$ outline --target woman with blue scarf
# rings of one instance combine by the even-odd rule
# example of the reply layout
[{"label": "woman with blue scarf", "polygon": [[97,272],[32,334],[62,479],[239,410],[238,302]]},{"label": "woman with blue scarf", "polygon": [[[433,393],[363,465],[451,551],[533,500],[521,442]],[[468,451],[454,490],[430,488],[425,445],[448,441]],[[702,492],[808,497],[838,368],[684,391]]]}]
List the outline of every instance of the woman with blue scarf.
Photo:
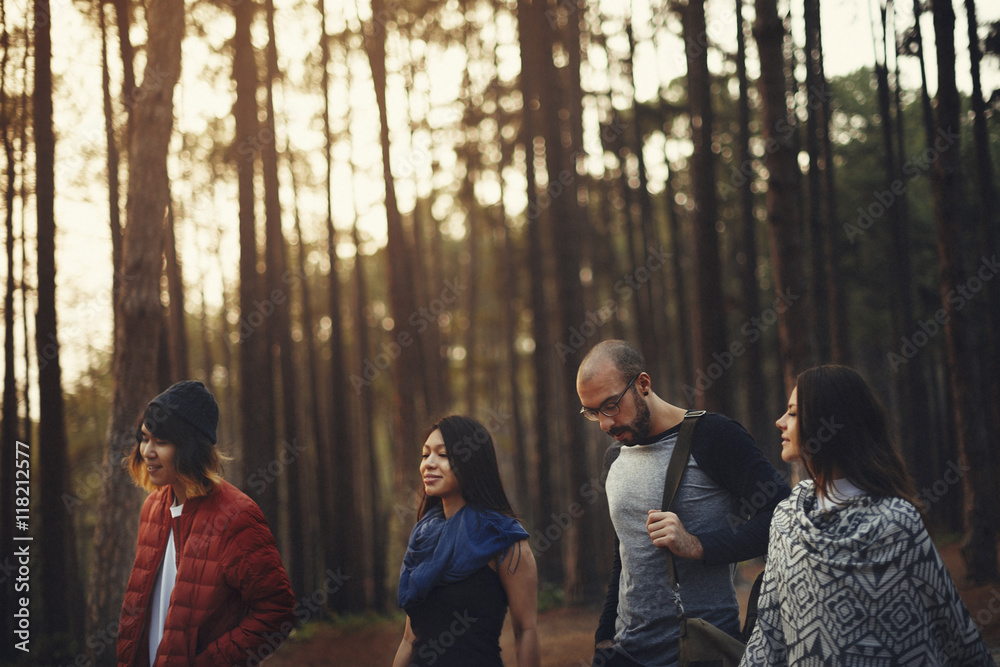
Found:
[{"label": "woman with blue scarf", "polygon": [[499,639],[509,605],[519,667],[539,667],[539,649],[537,633],[537,570],[526,532],[517,521],[500,479],[492,438],[484,426],[472,418],[450,415],[432,425],[423,445],[420,471],[424,487],[424,494],[401,569],[398,602],[407,614],[405,630],[392,667],[469,667],[503,667]]}]

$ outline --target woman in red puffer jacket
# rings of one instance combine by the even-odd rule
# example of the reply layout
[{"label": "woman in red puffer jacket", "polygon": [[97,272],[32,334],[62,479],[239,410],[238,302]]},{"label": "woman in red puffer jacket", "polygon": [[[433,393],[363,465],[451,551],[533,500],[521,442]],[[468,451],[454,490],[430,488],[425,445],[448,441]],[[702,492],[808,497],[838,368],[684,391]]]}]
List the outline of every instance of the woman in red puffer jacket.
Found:
[{"label": "woman in red puffer jacket", "polygon": [[136,436],[137,445],[125,462],[136,484],[152,492],[142,507],[135,563],[125,593],[117,641],[119,667],[209,666],[254,665],[275,651],[294,626],[294,597],[274,539],[255,501],[221,478],[221,456],[215,446],[219,407],[201,382],[185,381],[175,384],[148,404]]}]

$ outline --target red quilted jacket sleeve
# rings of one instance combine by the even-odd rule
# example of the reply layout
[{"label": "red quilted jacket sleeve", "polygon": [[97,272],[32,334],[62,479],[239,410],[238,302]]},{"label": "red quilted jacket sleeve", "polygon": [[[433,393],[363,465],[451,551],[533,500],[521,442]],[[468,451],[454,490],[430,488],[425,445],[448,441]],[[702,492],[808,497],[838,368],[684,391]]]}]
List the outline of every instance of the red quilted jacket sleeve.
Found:
[{"label": "red quilted jacket sleeve", "polygon": [[239,592],[247,612],[232,629],[220,636],[196,656],[195,667],[212,665],[230,667],[234,665],[255,664],[278,648],[294,627],[294,596],[273,537],[259,508],[252,504],[234,516],[227,527],[222,556],[225,580],[228,586]]}]

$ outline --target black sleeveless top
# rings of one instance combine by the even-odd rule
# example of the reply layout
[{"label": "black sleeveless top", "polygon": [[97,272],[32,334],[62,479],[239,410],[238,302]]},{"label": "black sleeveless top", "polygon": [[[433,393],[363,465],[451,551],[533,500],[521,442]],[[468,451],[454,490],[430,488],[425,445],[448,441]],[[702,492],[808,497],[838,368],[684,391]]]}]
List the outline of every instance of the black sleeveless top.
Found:
[{"label": "black sleeveless top", "polygon": [[504,667],[500,655],[499,639],[506,614],[508,601],[498,573],[486,565],[463,581],[434,588],[425,599],[404,609],[410,618],[411,628],[416,637],[411,656],[410,667]]}]

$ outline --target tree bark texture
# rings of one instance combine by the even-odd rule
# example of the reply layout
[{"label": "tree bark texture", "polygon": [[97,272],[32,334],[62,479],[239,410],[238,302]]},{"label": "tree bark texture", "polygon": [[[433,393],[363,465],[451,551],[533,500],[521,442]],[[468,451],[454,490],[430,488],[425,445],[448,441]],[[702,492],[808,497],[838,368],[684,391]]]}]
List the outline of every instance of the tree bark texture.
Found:
[{"label": "tree bark texture", "polygon": [[[552,438],[550,422],[553,381],[549,364],[553,342],[549,329],[550,311],[546,288],[550,283],[544,227],[545,214],[540,205],[535,164],[540,145],[541,103],[539,91],[542,85],[536,65],[543,56],[538,46],[541,39],[539,32],[545,24],[532,15],[531,0],[517,0],[517,16],[521,61],[521,84],[524,103],[524,115],[521,137],[526,152],[528,262],[530,274],[531,331],[535,347],[532,354],[532,364],[535,387],[534,396],[534,429],[538,468],[537,498],[533,498],[541,522],[547,521],[554,511],[553,492],[555,479],[552,464]],[[561,540],[553,542],[550,548],[538,554],[539,578],[545,581],[555,582],[563,580],[562,544]]]},{"label": "tree bark texture", "polygon": [[35,83],[33,95],[33,123],[36,157],[37,269],[36,353],[39,361],[38,386],[40,403],[39,416],[39,450],[35,465],[37,478],[44,480],[45,490],[38,499],[39,520],[47,538],[37,543],[39,566],[38,580],[44,612],[40,629],[47,634],[77,636],[81,627],[83,596],[77,566],[74,526],[71,515],[63,504],[62,497],[70,488],[67,441],[56,311],[55,218],[55,137],[52,124],[53,105],[51,59],[50,8],[48,0],[35,0],[34,5],[35,45]]},{"label": "tree bark texture", "polygon": [[[387,219],[387,269],[391,310],[394,321],[391,344],[398,354],[391,367],[393,390],[393,441],[395,449],[394,487],[397,507],[404,508],[412,505],[416,489],[414,482],[418,473],[420,448],[418,419],[417,384],[421,374],[420,345],[413,346],[413,334],[409,331],[407,322],[412,313],[418,312],[412,279],[414,272],[414,261],[408,245],[397,201],[390,159],[390,142],[386,95],[386,30],[383,24],[375,22],[366,27],[365,46],[371,68],[380,121],[380,140],[385,189],[385,204]],[[373,17],[385,16],[385,0],[374,0],[372,5]],[[399,525],[400,544],[412,526]],[[395,512],[396,519],[408,519],[414,515],[407,512]]]},{"label": "tree bark texture", "polygon": [[778,14],[775,0],[755,0],[756,18],[754,33],[760,55],[761,71],[759,83],[762,105],[765,163],[768,173],[767,202],[772,270],[776,297],[773,308],[779,313],[778,326],[783,375],[786,397],[794,387],[797,374],[811,361],[810,336],[808,328],[808,291],[803,264],[805,252],[798,200],[801,176],[797,161],[794,119],[790,115],[786,99],[785,65],[782,51],[784,28]]},{"label": "tree bark texture", "polygon": [[274,376],[267,331],[267,318],[273,314],[275,304],[265,292],[263,279],[258,272],[258,247],[256,233],[256,197],[254,179],[259,153],[265,144],[275,141],[267,126],[259,126],[257,101],[258,77],[251,31],[257,5],[256,0],[247,0],[232,4],[235,21],[233,44],[233,76],[236,82],[235,119],[240,241],[239,298],[239,377],[244,490],[257,502],[279,541],[278,484],[267,468],[277,454],[277,429],[274,413]]},{"label": "tree bark texture", "polygon": [[124,589],[133,561],[141,495],[119,463],[135,446],[135,425],[146,404],[162,387],[155,386],[156,343],[159,339],[161,318],[160,285],[163,251],[163,224],[169,196],[166,158],[173,125],[173,91],[181,70],[181,43],[184,32],[184,0],[150,0],[147,10],[149,37],[142,88],[133,108],[133,123],[143,129],[141,137],[130,142],[128,196],[126,208],[127,225],[123,245],[122,282],[117,303],[119,327],[113,363],[115,383],[109,439],[104,462],[106,475],[98,507],[98,522],[95,530],[93,562],[101,565],[92,569],[88,618],[88,646],[92,647],[98,665],[115,665],[114,631],[120,612]]},{"label": "tree bark texture", "polygon": [[175,231],[176,220],[172,203],[168,197],[168,212],[164,224],[164,248],[165,264],[164,271],[167,280],[169,300],[169,306],[167,310],[167,336],[171,374],[171,382],[191,379],[188,358],[188,345],[186,327],[185,298],[182,266],[178,252]]},{"label": "tree bark texture", "polygon": [[[7,275],[4,299],[4,370],[2,415],[0,419],[0,495],[0,505],[13,515],[15,505],[15,462],[18,456],[19,422],[15,359],[14,295],[15,291],[14,268],[14,204],[16,192],[16,173],[13,134],[15,130],[11,125],[7,112],[8,101],[6,92],[9,34],[7,30],[6,1],[0,0],[0,23],[3,27],[2,43],[3,53],[0,62],[0,130],[3,134],[4,153],[6,161],[6,178],[4,194],[5,212]],[[7,576],[0,584],[0,631],[5,638],[14,637],[14,577]],[[9,550],[13,546],[14,523],[7,515],[0,526],[0,541],[4,567],[14,565]],[[13,662],[17,655],[13,640],[9,640],[0,645],[0,661]]]},{"label": "tree bark texture", "polygon": [[689,0],[681,9],[687,68],[687,89],[693,148],[691,160],[692,195],[695,203],[694,226],[694,250],[696,265],[695,293],[697,305],[693,311],[695,377],[688,380],[697,388],[695,405],[700,409],[730,413],[729,387],[732,383],[728,373],[724,372],[705,389],[700,377],[715,378],[712,368],[720,365],[719,356],[730,354],[726,328],[717,225],[718,211],[713,147],[713,114],[708,62],[707,31],[704,0]]},{"label": "tree bark texture", "polygon": [[[966,272],[962,249],[963,203],[959,141],[955,137],[959,134],[961,105],[955,81],[954,12],[950,2],[936,0],[932,3],[938,71],[938,81],[936,130],[939,138],[954,137],[950,145],[938,152],[932,168],[932,185],[937,233],[942,305],[948,316],[945,326],[950,384],[955,401],[955,419],[958,433],[959,455],[968,471],[963,480],[965,495],[965,537],[962,551],[971,581],[983,583],[1000,578],[997,567],[997,516],[995,496],[996,482],[992,439],[995,433],[988,380],[984,376],[984,360],[988,353],[977,339],[968,313],[971,308],[981,304],[967,304],[970,284],[975,275]],[[976,260],[976,270],[990,257]],[[958,308],[958,302],[970,307]]]}]

